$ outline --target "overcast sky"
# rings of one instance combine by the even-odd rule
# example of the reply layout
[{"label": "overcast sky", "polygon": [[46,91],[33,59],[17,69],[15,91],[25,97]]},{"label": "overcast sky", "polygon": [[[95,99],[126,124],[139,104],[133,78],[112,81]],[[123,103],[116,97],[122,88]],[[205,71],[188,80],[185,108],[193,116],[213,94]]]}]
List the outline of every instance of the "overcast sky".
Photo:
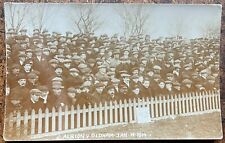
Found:
[{"label": "overcast sky", "polygon": [[[147,21],[145,33],[150,35],[154,38],[171,36],[175,36],[178,30],[181,31],[183,37],[190,38],[202,37],[206,32],[207,27],[220,30],[221,16],[221,11],[222,9],[220,5],[174,5],[160,4],[162,5],[154,4],[143,4],[144,12],[149,14],[149,17]],[[44,23],[46,29],[50,32],[59,32],[63,34],[67,31],[76,32],[76,26],[71,22],[79,16],[76,13],[76,4],[33,4],[20,4],[16,4],[16,9],[22,13],[23,8],[25,5],[32,9],[32,11],[27,12],[26,17],[24,20],[24,27],[28,30],[29,34],[33,30],[32,17],[38,13],[38,7],[45,7],[45,12]],[[116,33],[122,35],[124,30],[123,27],[123,22],[120,16],[118,11],[123,11],[124,7],[128,7],[131,13],[137,8],[138,4],[96,4],[96,12],[98,16],[100,21],[104,21],[102,25],[96,32],[97,35],[104,34],[112,35]],[[9,29],[9,19],[10,15],[9,8],[9,3],[5,3],[5,9],[6,25]],[[87,4],[82,4],[82,6],[87,6]]]}]

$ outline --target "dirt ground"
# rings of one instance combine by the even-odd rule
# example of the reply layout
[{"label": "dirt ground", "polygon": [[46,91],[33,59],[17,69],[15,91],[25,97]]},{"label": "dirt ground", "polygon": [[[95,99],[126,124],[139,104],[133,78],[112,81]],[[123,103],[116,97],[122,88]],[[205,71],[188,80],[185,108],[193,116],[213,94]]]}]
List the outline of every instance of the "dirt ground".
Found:
[{"label": "dirt ground", "polygon": [[221,116],[219,112],[210,113],[206,114],[190,116],[186,117],[178,117],[175,119],[169,119],[156,121],[151,123],[137,124],[137,123],[125,125],[110,127],[99,129],[94,129],[86,131],[79,131],[53,136],[42,138],[40,139],[43,140],[55,139],[60,140],[76,140],[89,139],[87,140],[94,139],[172,139],[176,138],[183,139],[221,139],[223,135],[222,131]]}]

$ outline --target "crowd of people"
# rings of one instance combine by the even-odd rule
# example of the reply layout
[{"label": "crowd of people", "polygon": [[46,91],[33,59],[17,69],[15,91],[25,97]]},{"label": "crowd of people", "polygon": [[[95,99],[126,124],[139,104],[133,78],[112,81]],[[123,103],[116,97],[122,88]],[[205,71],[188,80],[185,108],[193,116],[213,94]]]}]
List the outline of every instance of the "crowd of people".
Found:
[{"label": "crowd of people", "polygon": [[219,89],[219,39],[215,38],[207,38],[185,39],[180,36],[154,39],[147,35],[140,34],[136,36],[131,36],[127,38],[116,34],[112,36],[105,35],[97,36],[93,33],[85,34],[74,34],[66,31],[65,35],[56,32],[50,33],[46,30],[42,31],[34,28],[32,36],[28,36],[26,28],[17,32],[13,29],[9,29],[7,33],[6,43],[7,55],[7,85],[6,89],[7,109],[11,110],[20,109],[35,109],[49,107],[56,107],[68,105],[85,105],[98,103],[113,100],[120,100],[147,97],[169,95],[173,95],[181,93],[205,91]]}]

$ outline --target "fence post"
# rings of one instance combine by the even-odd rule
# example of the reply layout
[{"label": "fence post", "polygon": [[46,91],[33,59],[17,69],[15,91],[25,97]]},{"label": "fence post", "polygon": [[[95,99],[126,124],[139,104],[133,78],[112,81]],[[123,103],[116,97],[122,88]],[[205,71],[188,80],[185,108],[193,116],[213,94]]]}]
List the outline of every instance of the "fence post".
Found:
[{"label": "fence post", "polygon": [[202,92],[203,104],[203,111],[206,111],[206,96],[205,92]]},{"label": "fence post", "polygon": [[99,106],[99,125],[102,125],[103,123],[103,121],[102,116],[103,118],[102,111],[102,103],[100,101]]},{"label": "fence post", "polygon": [[153,97],[151,97],[151,102],[150,100],[151,106],[151,118],[154,118],[154,108],[153,101]]},{"label": "fence post", "polygon": [[55,130],[56,125],[55,118],[56,116],[55,112],[56,110],[54,106],[52,109],[52,132],[56,131]]},{"label": "fence post", "polygon": [[214,92],[215,96],[215,104],[216,108],[214,109],[219,109],[219,106],[220,102],[219,104],[218,99],[219,95],[218,94]]},{"label": "fence post", "polygon": [[212,108],[213,110],[216,109],[215,104],[215,94],[212,90],[211,94],[212,92]]},{"label": "fence post", "polygon": [[65,112],[64,117],[65,117],[64,122],[65,130],[69,129],[68,128],[68,106],[66,104],[65,108]]},{"label": "fence post", "polygon": [[86,127],[86,106],[87,105],[83,104],[83,115],[82,113],[83,117],[83,127]]},{"label": "fence post", "polygon": [[48,133],[49,131],[49,109],[47,107],[45,110],[45,133]]},{"label": "fence post", "polygon": [[21,126],[20,128],[21,124],[21,113],[19,112],[17,112],[16,121],[16,134],[18,138],[20,136],[20,132],[21,128],[20,130]]},{"label": "fence post", "polygon": [[203,107],[202,100],[203,99],[202,96],[201,92],[199,92],[199,97],[200,107],[200,111],[203,111]]},{"label": "fence post", "polygon": [[163,104],[163,117],[167,116],[166,115],[166,103],[165,94],[163,97],[163,102],[162,100]]},{"label": "fence post", "polygon": [[157,96],[155,96],[154,99],[155,108],[155,112],[156,118],[159,117],[158,114],[159,110],[158,112],[158,104],[159,104]]},{"label": "fence post", "polygon": [[36,110],[32,109],[31,116],[31,135],[35,134],[35,111]]},{"label": "fence post", "polygon": [[209,95],[207,91],[206,92],[206,110],[209,110],[209,100],[208,97],[209,99]]},{"label": "fence post", "polygon": [[178,104],[177,94],[175,94],[174,103],[175,101],[175,115],[179,114],[178,113],[178,107],[177,102]]},{"label": "fence post", "polygon": [[132,112],[133,114],[132,109],[132,102],[130,98],[129,100],[129,104],[128,102],[129,108],[129,122],[132,122],[133,117],[132,119],[133,115]]},{"label": "fence post", "polygon": [[181,96],[179,92],[178,97],[178,114],[182,114],[181,107]]},{"label": "fence post", "polygon": [[193,110],[192,99],[192,95],[190,91],[189,95],[190,107],[190,111],[192,114]]},{"label": "fence post", "polygon": [[116,99],[114,102],[114,109],[115,119],[115,123],[118,123],[118,111],[117,104],[118,106]]},{"label": "fence post", "polygon": [[159,117],[162,117],[162,100],[160,95],[159,98]]},{"label": "fence post", "polygon": [[24,115],[24,135],[27,135],[28,133],[28,112],[29,111],[25,110]]},{"label": "fence post", "polygon": [[105,120],[104,124],[108,124],[108,113],[107,106],[107,102],[105,102],[104,107],[104,114]]},{"label": "fence post", "polygon": [[213,92],[209,91],[209,110],[213,109],[212,108],[212,93]]},{"label": "fence post", "polygon": [[91,104],[89,104],[88,107],[88,126],[91,127],[92,125],[92,115],[91,108]]},{"label": "fence post", "polygon": [[77,108],[77,128],[80,128],[80,105],[78,103]]},{"label": "fence post", "polygon": [[190,93],[192,94],[193,106],[193,112],[196,112],[196,96],[194,92]]},{"label": "fence post", "polygon": [[171,115],[170,108],[171,104],[170,106],[171,100],[169,94],[167,97],[167,116]]},{"label": "fence post", "polygon": [[[172,95],[170,95],[171,99],[170,98],[171,102],[171,115],[174,116],[174,99]],[[176,96],[176,95],[175,94],[175,96]]]},{"label": "fence post", "polygon": [[62,110],[61,105],[58,109],[58,131],[61,131],[62,129]]},{"label": "fence post", "polygon": [[136,104],[136,99],[134,97],[133,101],[133,105],[134,113],[134,119],[135,123],[137,120],[137,112],[136,108],[138,108],[136,106],[137,102]]},{"label": "fence post", "polygon": [[217,93],[218,97],[217,95],[218,101],[218,109],[221,109],[220,105],[221,107],[220,100],[220,91],[219,93],[217,89],[216,92],[217,90]]},{"label": "fence post", "polygon": [[197,105],[197,112],[201,111],[200,110],[200,108],[199,105],[200,107],[199,102],[200,98],[198,92],[195,93],[195,94]]},{"label": "fence post", "polygon": [[9,133],[12,133],[13,131],[13,129],[14,119],[12,111],[9,115],[8,121],[9,127]]},{"label": "fence post", "polygon": [[112,101],[110,101],[109,112],[109,114],[110,122],[109,122],[112,126],[113,122],[113,113],[112,109],[113,111]]},{"label": "fence post", "polygon": [[189,100],[188,93],[186,93],[185,96],[186,100],[185,98],[186,108],[186,113],[188,114],[190,112],[189,108],[190,108],[189,104]]},{"label": "fence post", "polygon": [[69,128],[74,129],[74,106],[72,104],[71,109],[71,118],[70,116],[71,120],[71,127]]},{"label": "fence post", "polygon": [[185,112],[185,100],[184,93],[182,93],[182,114],[185,114],[186,110]]},{"label": "fence post", "polygon": [[38,113],[38,134],[41,134],[42,132],[42,112],[41,108],[39,108]]},{"label": "fence post", "polygon": [[95,102],[94,107],[94,126],[97,126],[97,104]]},{"label": "fence post", "polygon": [[122,101],[120,99],[119,104],[119,108],[120,112],[119,110],[120,114],[120,123],[124,122],[123,121],[123,112]]},{"label": "fence post", "polygon": [[124,109],[125,123],[129,122],[128,121],[128,117],[127,113],[128,115],[127,108],[127,100],[125,98],[124,103]]}]

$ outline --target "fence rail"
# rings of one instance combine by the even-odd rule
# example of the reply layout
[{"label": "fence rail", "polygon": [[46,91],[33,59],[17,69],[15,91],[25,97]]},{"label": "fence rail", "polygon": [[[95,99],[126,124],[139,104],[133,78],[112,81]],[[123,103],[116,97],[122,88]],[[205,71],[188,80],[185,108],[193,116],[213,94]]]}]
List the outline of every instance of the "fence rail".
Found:
[{"label": "fence rail", "polygon": [[118,101],[110,101],[109,104],[107,102],[98,104],[94,104],[94,108],[90,105],[86,107],[85,105],[77,105],[76,108],[72,105],[71,107],[65,106],[65,108],[60,107],[57,109],[53,107],[51,111],[47,108],[43,111],[40,108],[37,112],[33,109],[29,114],[27,110],[22,114],[18,111],[15,117],[11,112],[6,119],[7,124],[5,127],[5,131],[8,132],[7,135],[11,135],[11,137],[17,137],[26,136],[37,137],[44,136],[52,134],[59,134],[65,132],[77,131],[87,129],[99,128],[116,125],[123,124],[138,122],[138,109],[146,108],[149,112],[149,117],[151,121],[169,118],[173,118],[177,116],[187,116],[197,114],[207,113],[216,111],[220,111],[220,97],[219,90],[215,90],[207,92],[199,92],[165,96],[153,97],[131,99],[117,102]]}]

